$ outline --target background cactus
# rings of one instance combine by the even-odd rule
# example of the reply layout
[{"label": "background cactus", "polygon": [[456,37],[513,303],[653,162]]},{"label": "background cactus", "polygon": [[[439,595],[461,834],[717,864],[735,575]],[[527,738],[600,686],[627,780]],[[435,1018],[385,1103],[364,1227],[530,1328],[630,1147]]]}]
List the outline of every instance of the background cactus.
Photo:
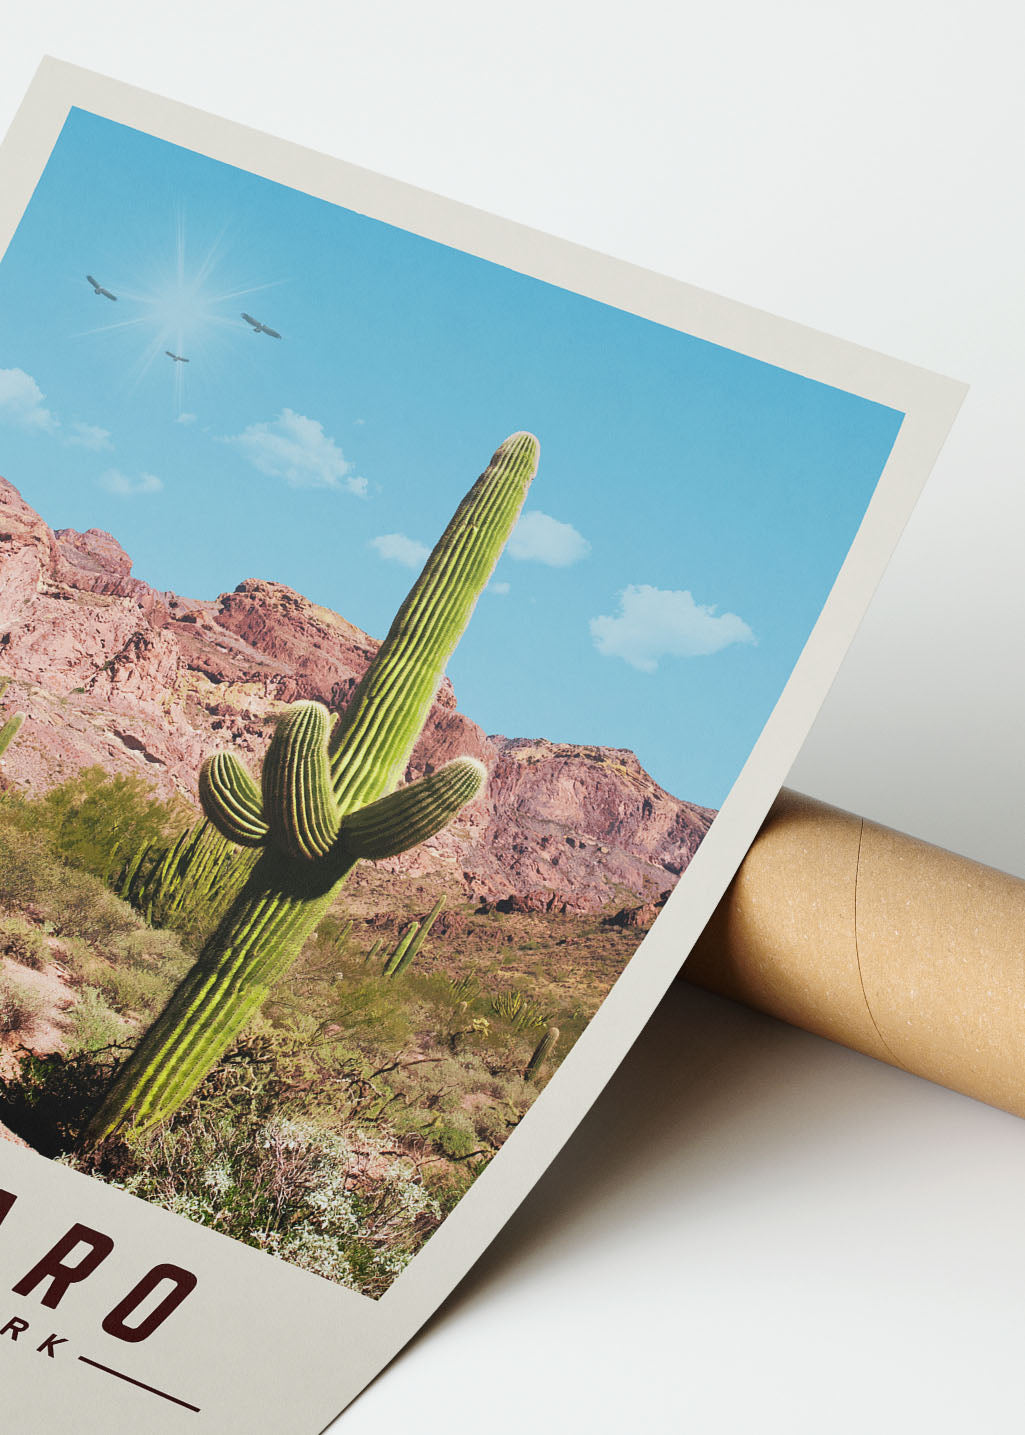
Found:
[{"label": "background cactus", "polygon": [[[17,733],[24,720],[25,714],[18,711],[0,725],[0,757],[4,753]],[[0,698],[4,695],[11,681],[10,676],[0,676]]]},{"label": "background cactus", "polygon": [[259,851],[248,879],[204,947],[196,963],[114,1079],[90,1125],[86,1138],[95,1143],[126,1127],[144,1128],[165,1119],[188,1098],[290,966],[357,861],[397,855],[442,829],[479,788],[486,772],[477,760],[461,757],[407,787],[393,792],[428,715],[446,665],[516,521],[537,467],[538,444],[532,435],[518,432],[505,441],[458,507],[333,732],[329,711],[317,702],[296,702],[280,718],[263,764],[260,787],[234,755],[222,752],[207,760],[200,775],[200,796],[206,816],[226,839]]},{"label": "background cactus", "polygon": [[204,819],[180,833],[173,843],[145,843],[125,858],[118,872],[109,880],[114,891],[143,914],[151,925],[199,928],[218,919],[251,870],[256,856],[251,852],[240,852],[237,846],[225,839],[210,822]]},{"label": "background cactus", "polygon": [[419,951],[444,905],[444,897],[440,897],[424,922],[414,921],[400,939],[395,949],[386,962],[383,968],[383,976],[396,976],[405,971]]},{"label": "background cactus", "polygon": [[5,721],[0,729],[0,757],[5,752],[21,726],[24,719],[24,713],[16,713]]},{"label": "background cactus", "polygon": [[407,950],[411,946],[414,936],[421,930],[419,921],[413,921],[401,936],[393,951],[386,960],[382,970],[382,975],[389,976],[394,974],[398,965],[403,959]]},{"label": "background cactus", "polygon": [[544,1062],[548,1059],[558,1040],[560,1033],[558,1027],[552,1026],[547,1029],[538,1044],[531,1056],[524,1071],[524,1080],[529,1081],[540,1069]]}]

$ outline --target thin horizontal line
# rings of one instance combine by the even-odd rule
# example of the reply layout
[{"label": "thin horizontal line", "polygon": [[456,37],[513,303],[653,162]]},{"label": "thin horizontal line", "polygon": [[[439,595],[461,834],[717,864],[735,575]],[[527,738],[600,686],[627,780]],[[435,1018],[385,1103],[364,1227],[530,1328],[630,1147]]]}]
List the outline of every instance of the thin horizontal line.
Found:
[{"label": "thin horizontal line", "polygon": [[80,1361],[171,1402],[197,1413],[201,1412],[200,1407],[132,1377],[81,1355],[77,1357]]}]

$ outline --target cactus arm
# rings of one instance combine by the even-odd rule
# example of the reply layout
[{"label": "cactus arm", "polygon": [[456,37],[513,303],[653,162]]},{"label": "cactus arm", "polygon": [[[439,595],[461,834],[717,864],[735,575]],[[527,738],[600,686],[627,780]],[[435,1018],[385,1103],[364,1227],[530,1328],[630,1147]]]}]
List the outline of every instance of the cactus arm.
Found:
[{"label": "cactus arm", "polygon": [[242,846],[259,846],[267,839],[269,828],[264,818],[260,791],[247,769],[233,753],[220,752],[207,759],[199,771],[199,796],[204,813],[209,821],[225,838]]},{"label": "cactus arm", "polygon": [[369,860],[378,860],[400,854],[440,832],[464,805],[476,796],[486,776],[486,767],[475,758],[461,757],[445,765],[436,772],[352,813],[342,821],[338,842],[348,856]]},{"label": "cactus arm", "polygon": [[0,728],[0,756],[4,753],[17,733],[24,720],[25,714],[19,712],[10,717]]},{"label": "cactus arm", "polygon": [[309,701],[294,703],[279,720],[263,764],[263,807],[273,840],[288,855],[301,860],[314,860],[328,856],[338,832],[339,816],[331,786],[327,743],[332,717],[322,703]]},{"label": "cactus arm", "polygon": [[371,666],[358,685],[331,743],[331,768],[335,796],[344,814],[389,792],[401,774],[429,712],[448,659],[466,627],[478,597],[488,581],[517,518],[537,468],[538,444],[532,434],[518,433],[505,440],[460,505],[398,613]]}]

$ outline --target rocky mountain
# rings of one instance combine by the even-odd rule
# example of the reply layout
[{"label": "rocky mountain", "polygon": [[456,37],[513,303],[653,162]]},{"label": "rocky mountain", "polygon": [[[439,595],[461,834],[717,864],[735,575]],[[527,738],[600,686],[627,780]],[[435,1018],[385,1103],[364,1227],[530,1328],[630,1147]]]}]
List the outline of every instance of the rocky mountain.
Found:
[{"label": "rocky mountain", "polygon": [[[377,649],[377,642],[353,624],[281,584],[251,579],[213,601],[194,601],[154,589],[131,574],[132,562],[113,536],[101,531],[52,530],[8,482],[0,478],[0,671],[13,677],[4,706],[24,710],[28,719],[2,761],[5,781],[40,793],[86,766],[100,764],[110,772],[143,774],[162,797],[175,793],[194,804],[198,766],[209,752],[227,746],[256,768],[280,705],[305,697],[342,707]],[[456,877],[468,897],[523,910],[589,911],[657,898],[688,864],[715,812],[676,799],[657,785],[630,751],[488,735],[457,707],[454,691],[446,678],[409,764],[407,778],[419,776],[462,752],[479,757],[490,769],[487,789],[444,834],[392,864],[399,871]]]}]

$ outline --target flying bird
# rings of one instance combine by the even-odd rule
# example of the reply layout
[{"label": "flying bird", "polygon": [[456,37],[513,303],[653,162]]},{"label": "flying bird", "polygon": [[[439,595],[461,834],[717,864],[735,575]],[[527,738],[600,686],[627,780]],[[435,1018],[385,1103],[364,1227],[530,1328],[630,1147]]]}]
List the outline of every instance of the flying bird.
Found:
[{"label": "flying bird", "polygon": [[117,302],[117,296],[113,293],[99,284],[99,282],[91,275],[86,275],[87,280],[93,287],[95,295],[101,295],[113,301]]},{"label": "flying bird", "polygon": [[279,333],[247,313],[243,312],[241,316],[252,328],[255,334],[264,333],[271,337],[279,339],[283,336]]},{"label": "flying bird", "polygon": [[170,350],[165,350],[166,355],[176,362],[190,362],[189,358],[172,353]]}]

